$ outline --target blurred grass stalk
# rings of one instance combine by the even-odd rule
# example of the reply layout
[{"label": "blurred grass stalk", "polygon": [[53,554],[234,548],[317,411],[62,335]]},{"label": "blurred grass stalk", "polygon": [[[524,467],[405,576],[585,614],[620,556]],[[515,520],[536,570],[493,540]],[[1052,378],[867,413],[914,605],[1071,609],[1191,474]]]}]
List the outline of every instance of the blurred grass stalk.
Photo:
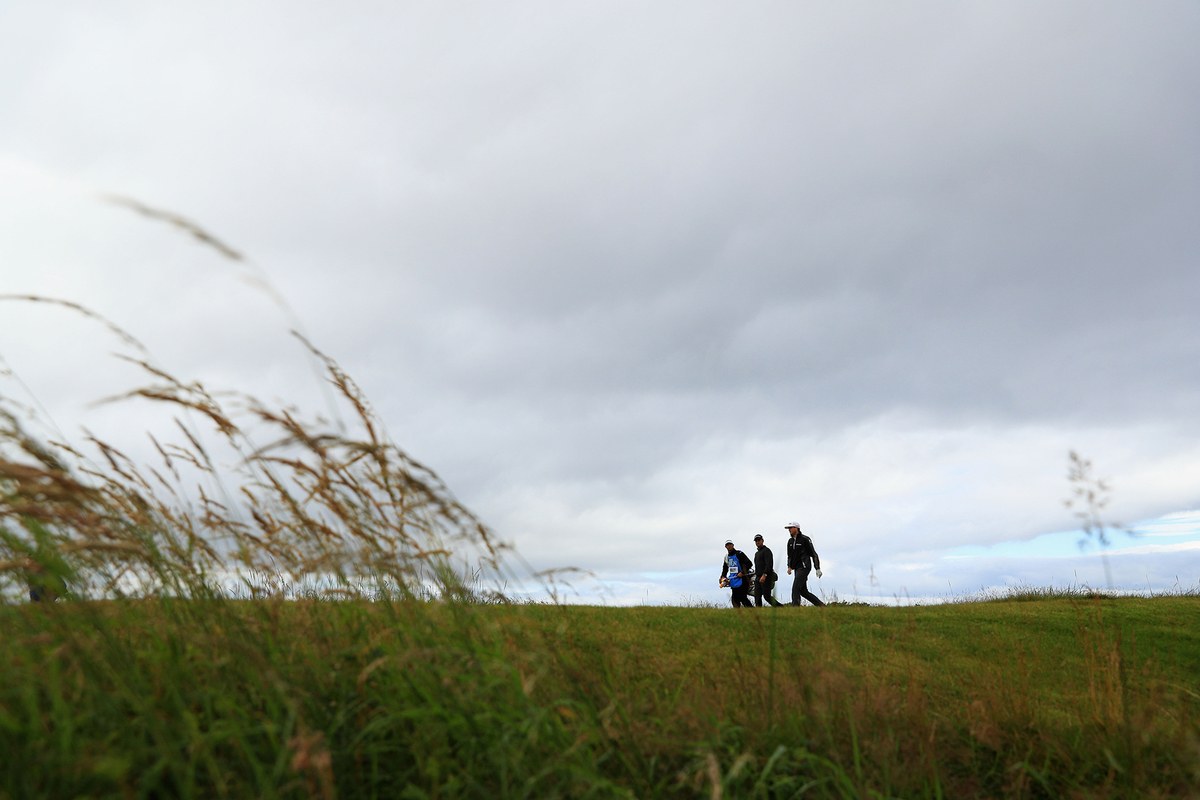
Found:
[{"label": "blurred grass stalk", "polygon": [[[437,476],[387,440],[357,386],[332,360],[310,347],[326,368],[326,377],[355,417],[357,436],[331,430],[329,423],[301,421],[294,410],[269,408],[250,397],[234,397],[267,445],[258,445],[215,395],[196,382],[185,383],[143,359],[137,361],[154,381],[110,402],[148,401],[175,408],[179,441],[165,442],[151,436],[160,464],[137,465],[116,446],[89,436],[90,456],[68,442],[37,440],[15,405],[0,395],[0,591],[11,597],[25,588],[86,599],[169,594],[196,597],[215,590],[214,580],[236,574],[254,595],[265,588],[249,576],[277,576],[279,583],[356,596],[366,592],[459,597],[477,589],[463,578],[499,569],[501,548],[488,529],[453,497]],[[475,563],[460,562],[467,552]]]}]

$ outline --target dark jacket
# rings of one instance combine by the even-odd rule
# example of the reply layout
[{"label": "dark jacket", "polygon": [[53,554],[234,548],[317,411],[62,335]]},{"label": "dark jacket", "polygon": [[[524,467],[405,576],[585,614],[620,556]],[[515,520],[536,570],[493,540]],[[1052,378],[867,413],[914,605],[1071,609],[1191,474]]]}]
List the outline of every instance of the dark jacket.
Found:
[{"label": "dark jacket", "polygon": [[820,569],[819,557],[809,537],[798,531],[796,537],[790,537],[787,546],[787,562],[790,569],[808,572],[814,567]]},{"label": "dark jacket", "polygon": [[[735,549],[734,554],[737,556],[739,564],[739,570],[742,574],[743,581],[748,580],[752,573],[752,563],[747,555],[742,551]],[[720,578],[725,578],[727,575],[727,560],[729,553],[722,560]]]},{"label": "dark jacket", "polygon": [[755,551],[754,562],[755,571],[757,576],[768,575],[768,581],[772,581],[778,577],[774,574],[773,559],[773,554],[769,547],[765,545]]}]

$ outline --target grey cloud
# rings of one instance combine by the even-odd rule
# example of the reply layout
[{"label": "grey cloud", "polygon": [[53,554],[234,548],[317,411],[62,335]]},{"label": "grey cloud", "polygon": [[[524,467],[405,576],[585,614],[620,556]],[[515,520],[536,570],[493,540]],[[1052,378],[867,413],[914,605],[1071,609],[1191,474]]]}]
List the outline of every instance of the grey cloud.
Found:
[{"label": "grey cloud", "polygon": [[[4,28],[30,34],[0,50],[0,149],[200,220],[263,267],[315,339],[363,382],[399,440],[528,542],[550,542],[545,529],[588,516],[632,532],[584,554],[605,565],[639,536],[659,535],[689,554],[687,514],[755,467],[753,442],[798,442],[807,449],[775,469],[812,482],[815,468],[870,470],[841,435],[885,438],[898,431],[978,445],[980,463],[1037,427],[1085,440],[1100,429],[1166,460],[1196,434],[1195,254],[1200,251],[1198,10],[1171,4],[939,4],[882,12],[873,5],[563,4],[309,7],[257,2],[218,12],[128,3],[115,9],[5,9]],[[231,299],[238,271],[133,220],[89,228],[97,275],[63,273],[187,370],[260,384],[273,370],[287,392],[313,383],[284,329],[290,321],[264,297]],[[942,526],[929,536],[1000,536],[953,522],[973,501],[953,500],[945,512],[889,495],[898,527]],[[732,496],[722,526],[822,498],[783,482],[754,504]],[[1009,464],[929,476],[944,495],[981,496],[980,484],[1022,474]],[[157,299],[182,283],[182,301],[167,315]],[[1019,520],[1044,530],[1054,512],[1028,511]],[[522,512],[517,497],[545,503],[540,520]],[[97,274],[117,275],[141,288],[121,291]],[[842,507],[871,502],[844,488]],[[1149,444],[1138,426],[1162,425]],[[865,537],[893,527],[875,518]],[[547,543],[548,560],[571,555]]]}]

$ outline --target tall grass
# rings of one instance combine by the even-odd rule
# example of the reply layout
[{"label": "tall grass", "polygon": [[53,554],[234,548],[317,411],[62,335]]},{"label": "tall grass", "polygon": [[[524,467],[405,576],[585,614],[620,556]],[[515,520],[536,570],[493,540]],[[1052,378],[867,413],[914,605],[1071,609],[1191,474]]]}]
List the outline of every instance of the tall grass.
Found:
[{"label": "tall grass", "polygon": [[[153,438],[154,459],[139,463],[117,445],[88,436],[82,445],[36,436],[36,420],[10,398],[0,398],[0,592],[9,601],[0,606],[0,797],[400,797],[419,798],[1188,796],[1200,782],[1200,642],[1194,634],[1200,599],[1186,596],[1153,599],[1074,595],[903,609],[835,605],[818,614],[790,608],[740,614],[708,608],[611,609],[511,603],[480,575],[504,576],[511,556],[432,472],[391,442],[364,395],[334,361],[306,343],[342,402],[348,425],[314,419],[176,377],[152,361],[132,336],[78,305],[59,303],[110,326],[149,381],[113,402],[153,403],[175,412],[175,436]],[[180,217],[150,214],[212,244]],[[31,589],[60,602],[14,603]]]},{"label": "tall grass", "polygon": [[1190,797],[1200,773],[1200,698],[1195,691],[1200,645],[1190,633],[1200,599],[1179,597],[975,603],[911,608],[835,607],[820,615],[793,608],[740,614],[725,609],[591,607],[384,601],[164,599],[15,605],[0,609],[6,647],[0,663],[0,796],[357,797]]},{"label": "tall grass", "polygon": [[[391,592],[459,597],[473,589],[463,581],[464,569],[452,567],[452,554],[467,549],[486,567],[498,568],[501,549],[487,528],[453,497],[437,476],[389,441],[356,384],[330,359],[310,346],[352,416],[354,436],[329,423],[302,421],[295,410],[269,407],[247,396],[213,394],[198,382],[184,382],[144,359],[134,359],[153,381],[113,401],[149,401],[176,409],[177,440],[167,442],[150,435],[160,463],[139,465],[114,444],[88,436],[89,454],[66,442],[38,440],[8,399],[0,396],[0,590],[10,595],[18,585],[47,586],[56,594],[68,592],[79,599],[167,594],[199,598],[213,591],[215,582],[233,576],[270,575],[348,595]],[[239,407],[241,420],[228,408]]]}]

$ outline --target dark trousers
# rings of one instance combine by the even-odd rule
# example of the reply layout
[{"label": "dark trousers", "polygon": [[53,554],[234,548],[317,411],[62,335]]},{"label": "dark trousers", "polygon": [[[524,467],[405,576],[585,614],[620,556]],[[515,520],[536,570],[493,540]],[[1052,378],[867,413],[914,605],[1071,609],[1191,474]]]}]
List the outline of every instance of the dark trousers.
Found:
[{"label": "dark trousers", "polygon": [[739,587],[731,587],[732,593],[731,600],[733,607],[745,607],[752,608],[753,605],[749,599],[748,594],[749,588],[745,579]]},{"label": "dark trousers", "polygon": [[756,579],[754,584],[755,588],[755,606],[762,607],[764,597],[771,606],[780,606],[784,605],[775,599],[773,595],[773,589],[776,582],[769,578],[764,582],[760,582]]},{"label": "dark trousers", "polygon": [[792,591],[792,605],[797,606],[802,605],[801,598],[806,599],[815,606],[822,606],[826,604],[808,590],[807,585],[808,570],[795,570]]}]

